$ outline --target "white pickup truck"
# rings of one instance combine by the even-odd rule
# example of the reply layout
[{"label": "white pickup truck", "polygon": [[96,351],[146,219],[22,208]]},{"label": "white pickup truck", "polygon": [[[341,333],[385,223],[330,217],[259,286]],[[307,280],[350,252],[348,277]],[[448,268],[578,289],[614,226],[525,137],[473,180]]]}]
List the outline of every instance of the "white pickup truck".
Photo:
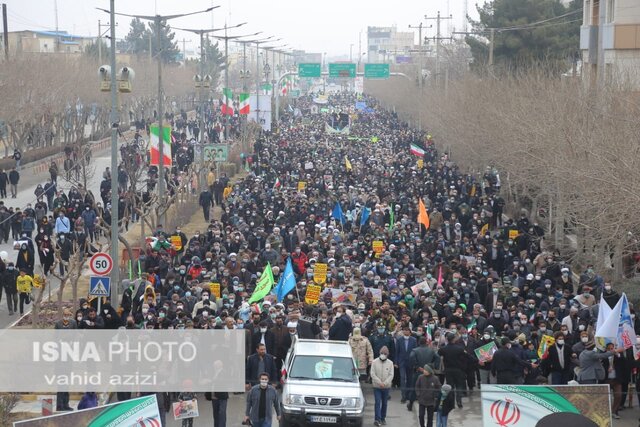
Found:
[{"label": "white pickup truck", "polygon": [[283,385],[281,427],[316,425],[332,425],[344,427],[362,427],[365,402],[359,380],[359,373],[349,343],[341,341],[326,341],[306,339],[298,339],[289,351],[283,365],[282,376]]}]

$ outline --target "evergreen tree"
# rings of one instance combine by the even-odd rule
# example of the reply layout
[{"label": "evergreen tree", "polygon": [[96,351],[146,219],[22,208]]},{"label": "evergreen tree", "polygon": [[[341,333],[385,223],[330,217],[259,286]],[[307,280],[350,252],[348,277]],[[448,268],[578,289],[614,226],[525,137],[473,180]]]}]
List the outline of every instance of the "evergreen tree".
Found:
[{"label": "evergreen tree", "polygon": [[477,7],[480,17],[479,21],[473,22],[474,31],[482,34],[482,39],[467,36],[467,42],[471,48],[474,61],[473,67],[480,70],[488,64],[490,28],[496,29],[494,35],[494,65],[497,70],[516,72],[520,70],[543,65],[545,71],[554,74],[565,72],[579,56],[579,31],[581,20],[582,0],[574,0],[566,7],[558,0],[495,0]]}]

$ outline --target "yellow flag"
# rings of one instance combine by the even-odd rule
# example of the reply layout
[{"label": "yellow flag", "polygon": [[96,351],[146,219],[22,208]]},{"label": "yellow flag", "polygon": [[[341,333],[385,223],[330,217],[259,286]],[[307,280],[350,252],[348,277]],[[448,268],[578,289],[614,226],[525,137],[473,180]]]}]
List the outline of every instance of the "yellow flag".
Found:
[{"label": "yellow flag", "polygon": [[429,216],[427,212],[426,208],[422,200],[423,199],[419,199],[419,211],[418,215],[417,222],[424,225],[426,229],[429,229],[430,223]]},{"label": "yellow flag", "polygon": [[484,235],[488,232],[489,228],[489,224],[487,222],[480,230],[480,235]]},{"label": "yellow flag", "polygon": [[352,166],[349,160],[345,154],[345,164],[347,172],[352,170]]}]

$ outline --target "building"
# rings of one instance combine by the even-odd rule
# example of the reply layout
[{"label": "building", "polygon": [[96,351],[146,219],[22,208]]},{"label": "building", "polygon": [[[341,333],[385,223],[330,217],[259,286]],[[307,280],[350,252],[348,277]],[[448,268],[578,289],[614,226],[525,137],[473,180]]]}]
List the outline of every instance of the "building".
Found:
[{"label": "building", "polygon": [[582,55],[582,74],[584,79],[591,84],[605,84],[611,82],[630,83],[634,89],[640,90],[640,0],[583,0],[583,22],[580,35],[580,47]]},{"label": "building", "polygon": [[74,35],[70,34],[65,31],[41,31],[26,30],[22,31],[8,32],[9,52],[10,57],[24,53],[69,53],[73,54],[83,52],[86,46],[94,42],[95,38]]},{"label": "building", "polygon": [[367,56],[368,62],[396,62],[395,58],[398,56],[409,56],[412,49],[413,49],[415,36],[413,32],[398,32],[396,26],[386,27],[373,27],[371,26],[367,28]]},{"label": "building", "polygon": [[323,53],[315,53],[307,52],[303,50],[293,50],[293,56],[295,64],[306,63],[323,63]]}]

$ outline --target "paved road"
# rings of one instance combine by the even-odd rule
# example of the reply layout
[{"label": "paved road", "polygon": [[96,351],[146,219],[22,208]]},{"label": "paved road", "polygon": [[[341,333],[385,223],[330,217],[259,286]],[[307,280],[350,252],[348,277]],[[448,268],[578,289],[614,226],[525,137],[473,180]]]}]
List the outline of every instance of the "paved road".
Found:
[{"label": "paved road", "polygon": [[[23,210],[28,203],[35,204],[36,199],[34,192],[37,184],[44,184],[49,177],[48,172],[43,174],[35,175],[31,172],[31,164],[23,165],[20,181],[18,187],[18,194],[15,199],[11,198],[2,199],[7,207],[18,207]],[[111,159],[109,149],[92,154],[91,166],[95,169],[93,178],[88,185],[89,190],[99,199],[99,189],[102,178],[102,173],[110,163]],[[19,319],[19,314],[9,316],[5,298],[0,303],[0,328],[5,328],[11,325]],[[15,261],[17,254],[10,243],[0,244],[0,251],[7,251],[10,261]],[[67,192],[72,185],[60,177],[58,179],[58,188]],[[51,277],[51,294],[55,296],[55,291],[59,285],[58,279]],[[36,272],[39,272],[39,260],[36,253]]]},{"label": "paved road", "polygon": [[[454,409],[449,417],[448,427],[482,427],[482,420],[480,400],[480,396],[476,394],[470,398],[463,398],[463,409]],[[408,427],[419,427],[417,403],[414,407],[413,412],[409,412],[404,404],[400,404],[400,390],[394,388],[391,392],[391,399],[389,403],[387,419],[387,425],[391,427],[401,426]],[[243,394],[230,396],[227,412],[227,427],[240,427],[243,417],[245,400]],[[213,426],[212,409],[211,402],[205,400],[203,396],[199,394],[200,417],[196,418],[192,424],[196,427]],[[635,407],[621,412],[622,420],[613,420],[613,427],[637,427],[640,414],[637,405]],[[373,396],[370,386],[365,386],[365,393],[367,401],[365,412],[364,426],[373,426],[374,417]],[[181,422],[173,420],[171,416],[167,413],[166,427],[181,427]],[[272,423],[274,427],[278,426],[275,416]]]}]

